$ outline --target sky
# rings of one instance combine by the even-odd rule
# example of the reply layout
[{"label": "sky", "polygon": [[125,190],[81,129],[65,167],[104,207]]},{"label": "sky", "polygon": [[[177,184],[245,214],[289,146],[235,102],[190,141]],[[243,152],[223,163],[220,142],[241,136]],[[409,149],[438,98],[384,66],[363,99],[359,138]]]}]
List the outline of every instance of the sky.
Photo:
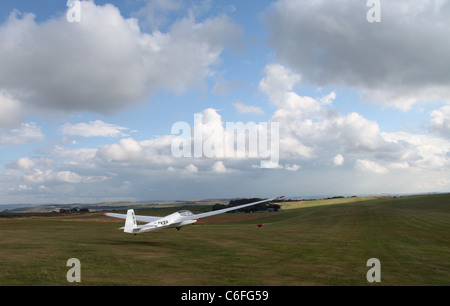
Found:
[{"label": "sky", "polygon": [[450,4],[448,0],[327,0],[198,0],[22,1],[3,0],[0,4],[0,204],[93,203],[107,201],[154,201],[246,197],[299,197],[380,194],[400,194],[450,191]]}]

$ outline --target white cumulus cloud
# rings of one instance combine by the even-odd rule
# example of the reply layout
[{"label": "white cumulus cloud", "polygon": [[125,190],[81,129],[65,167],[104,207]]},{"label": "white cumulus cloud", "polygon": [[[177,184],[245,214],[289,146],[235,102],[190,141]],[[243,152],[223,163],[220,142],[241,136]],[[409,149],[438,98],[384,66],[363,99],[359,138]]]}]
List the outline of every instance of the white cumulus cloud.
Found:
[{"label": "white cumulus cloud", "polygon": [[68,124],[64,124],[60,129],[61,133],[65,135],[77,136],[90,137],[96,136],[109,137],[116,137],[129,136],[123,132],[129,129],[128,128],[106,123],[100,120],[96,120],[88,123]]},{"label": "white cumulus cloud", "polygon": [[[65,15],[38,23],[33,14],[14,11],[0,29],[0,90],[7,93],[14,99],[39,108],[75,111],[86,110],[101,113],[111,113],[139,103],[148,98],[149,93],[164,89],[180,93],[190,88],[202,86],[204,79],[212,73],[212,65],[217,64],[223,49],[238,39],[242,31],[226,16],[213,17],[198,23],[192,15],[175,21],[165,33],[156,30],[151,33],[142,32],[138,25],[137,19],[123,17],[118,9],[111,4],[97,5],[90,1],[81,1],[82,23],[68,23]],[[8,108],[16,108],[15,104],[10,102]]]},{"label": "white cumulus cloud", "polygon": [[14,127],[20,124],[23,118],[22,110],[22,106],[20,102],[12,97],[6,93],[0,90],[0,128],[9,128]]},{"label": "white cumulus cloud", "polygon": [[375,173],[380,174],[384,174],[388,172],[387,168],[373,161],[365,159],[358,159],[355,165],[355,169],[362,171],[366,171]]},{"label": "white cumulus cloud", "polygon": [[217,161],[217,162],[213,164],[212,169],[213,172],[220,173],[226,173],[228,169],[227,169],[222,161]]},{"label": "white cumulus cloud", "polygon": [[34,161],[28,157],[23,157],[21,158],[20,158],[12,164],[8,165],[9,168],[14,169],[23,170],[27,170],[32,168],[36,165],[35,161]]},{"label": "white cumulus cloud", "polygon": [[296,70],[308,81],[321,86],[344,86],[359,91],[364,99],[406,110],[416,103],[440,100],[450,102],[450,64],[448,58],[450,51],[450,41],[448,37],[450,6],[448,1],[400,0],[394,1],[381,1],[381,23],[369,23],[366,18],[369,8],[365,1],[355,0],[330,1],[316,0],[278,0],[266,11],[264,19],[270,39],[270,44],[275,50],[276,58]]},{"label": "white cumulus cloud", "polygon": [[333,159],[333,161],[334,165],[339,166],[343,165],[344,163],[344,157],[340,154],[336,155]]},{"label": "white cumulus cloud", "polygon": [[236,109],[238,113],[245,114],[264,114],[264,112],[261,107],[247,105],[241,102],[235,102],[237,103],[233,103],[233,105]]},{"label": "white cumulus cloud", "polygon": [[431,127],[434,131],[443,136],[450,139],[450,106],[445,106],[441,108],[432,112],[430,118]]},{"label": "white cumulus cloud", "polygon": [[31,123],[22,123],[19,128],[15,128],[10,130],[6,130],[0,133],[0,148],[4,147],[13,146],[42,141],[46,136],[41,132],[41,128],[36,125],[36,123]]}]

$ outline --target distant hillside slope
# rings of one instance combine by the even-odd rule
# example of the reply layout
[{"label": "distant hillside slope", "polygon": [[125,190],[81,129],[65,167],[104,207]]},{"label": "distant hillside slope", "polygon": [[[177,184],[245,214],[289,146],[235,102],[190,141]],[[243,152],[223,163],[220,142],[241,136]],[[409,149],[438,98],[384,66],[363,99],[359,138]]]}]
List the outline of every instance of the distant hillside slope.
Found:
[{"label": "distant hillside slope", "polygon": [[25,204],[7,205],[0,206],[0,212],[29,213],[39,213],[58,212],[62,209],[67,210],[78,209],[89,209],[89,211],[117,210],[138,209],[142,209],[160,207],[173,207],[195,205],[202,205],[227,204],[230,199],[212,199],[210,200],[195,200],[179,201],[157,202],[147,202],[143,203],[139,202],[130,202],[124,201],[110,202],[106,202],[90,204],[82,204],[78,203],[72,204],[60,204],[38,205]]}]

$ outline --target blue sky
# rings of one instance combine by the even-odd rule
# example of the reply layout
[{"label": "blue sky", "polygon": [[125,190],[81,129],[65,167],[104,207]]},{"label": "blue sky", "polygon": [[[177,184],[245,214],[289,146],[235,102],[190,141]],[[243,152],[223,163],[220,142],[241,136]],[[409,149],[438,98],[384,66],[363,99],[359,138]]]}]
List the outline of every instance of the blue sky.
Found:
[{"label": "blue sky", "polygon": [[[97,202],[120,200],[170,200],[207,198],[335,195],[440,192],[448,191],[450,186],[450,39],[450,3],[446,1],[374,1],[380,9],[380,22],[368,22],[367,13],[373,8],[358,0],[332,1],[293,0],[197,1],[166,0],[80,1],[7,1],[0,2],[0,204]],[[170,131],[176,122],[185,122],[195,131],[199,131],[193,119],[202,114],[203,138],[215,141],[225,134],[214,134],[214,126],[223,132],[227,123],[254,123],[260,128],[266,123],[279,123],[278,160],[272,168],[261,168],[262,156],[173,157],[172,145],[177,136]],[[68,11],[79,14],[81,22],[68,22]]]}]

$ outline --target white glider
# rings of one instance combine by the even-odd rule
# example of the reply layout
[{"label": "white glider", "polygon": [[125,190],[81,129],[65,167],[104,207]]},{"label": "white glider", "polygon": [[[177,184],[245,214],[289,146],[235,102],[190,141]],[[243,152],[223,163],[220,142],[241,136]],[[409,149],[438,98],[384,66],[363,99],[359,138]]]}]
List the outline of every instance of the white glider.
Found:
[{"label": "white glider", "polygon": [[[258,204],[283,198],[283,196],[241,205],[223,209],[198,214],[194,214],[187,210],[182,210],[164,217],[158,217],[135,215],[134,210],[132,209],[128,209],[127,214],[105,213],[106,216],[117,218],[125,219],[125,226],[119,229],[123,229],[125,233],[130,233],[135,235],[139,233],[147,232],[167,228],[176,228],[179,230],[184,226],[196,223],[198,219],[220,214]],[[137,225],[137,221],[148,222],[146,225]]]}]

